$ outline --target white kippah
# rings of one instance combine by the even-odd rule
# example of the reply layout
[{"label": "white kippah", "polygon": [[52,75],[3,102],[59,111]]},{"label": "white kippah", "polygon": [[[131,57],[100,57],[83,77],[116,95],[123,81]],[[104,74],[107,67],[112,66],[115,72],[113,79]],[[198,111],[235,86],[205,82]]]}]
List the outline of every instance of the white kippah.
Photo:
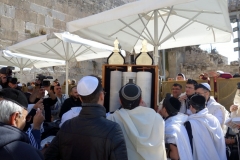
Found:
[{"label": "white kippah", "polygon": [[77,88],[77,92],[82,96],[87,96],[93,93],[96,89],[98,85],[99,81],[96,77],[92,76],[86,76],[81,79],[80,80],[78,83]]},{"label": "white kippah", "polygon": [[207,83],[201,83],[202,85],[210,91],[211,91],[211,88],[209,84]]}]

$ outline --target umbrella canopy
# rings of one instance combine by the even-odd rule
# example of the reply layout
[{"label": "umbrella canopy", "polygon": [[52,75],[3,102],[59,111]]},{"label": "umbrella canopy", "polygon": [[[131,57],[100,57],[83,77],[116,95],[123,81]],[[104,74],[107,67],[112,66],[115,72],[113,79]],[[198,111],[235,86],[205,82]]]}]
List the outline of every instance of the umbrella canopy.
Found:
[{"label": "umbrella canopy", "polygon": [[65,61],[49,59],[45,58],[41,58],[32,56],[28,56],[16,53],[12,53],[11,51],[7,50],[3,50],[0,56],[1,57],[0,64],[0,65],[9,66],[13,66],[18,68],[14,70],[16,71],[20,71],[21,73],[21,78],[20,78],[22,81],[23,71],[24,69],[29,68],[34,68],[32,67],[39,68],[53,66],[65,65]]},{"label": "umbrella canopy", "polygon": [[[63,32],[65,33],[55,33],[41,36],[29,39],[8,47],[8,50],[30,56],[31,56],[54,59],[59,60],[64,60],[66,64],[66,82],[68,79],[68,69],[69,61],[76,59],[76,60],[80,61],[94,59],[99,58],[103,58],[108,57],[111,53],[113,49],[113,47],[112,47],[95,42],[84,39],[76,35],[71,34],[67,32]],[[66,93],[68,93],[68,85],[66,85]]]},{"label": "umbrella canopy", "polygon": [[148,48],[149,52],[154,50],[154,56],[155,64],[158,64],[158,50],[177,47],[203,44],[230,41],[232,32],[228,13],[227,0],[142,0],[140,1],[132,2],[116,8],[94,15],[67,23],[67,30],[82,37],[110,45],[115,38],[117,37],[123,49],[130,51],[135,47],[135,51],[140,53],[141,43],[144,38],[149,42]]}]

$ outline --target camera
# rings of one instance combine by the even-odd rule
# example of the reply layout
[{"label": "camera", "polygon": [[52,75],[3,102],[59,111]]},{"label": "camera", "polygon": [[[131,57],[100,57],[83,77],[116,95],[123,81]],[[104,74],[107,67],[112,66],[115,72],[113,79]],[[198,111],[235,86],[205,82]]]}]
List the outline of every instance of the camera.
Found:
[{"label": "camera", "polygon": [[40,83],[41,84],[36,83],[35,86],[40,86],[38,85],[43,86],[45,87],[50,86],[50,81],[46,79],[53,79],[53,77],[51,76],[47,76],[40,74],[39,73],[36,77],[38,81],[39,79]]}]

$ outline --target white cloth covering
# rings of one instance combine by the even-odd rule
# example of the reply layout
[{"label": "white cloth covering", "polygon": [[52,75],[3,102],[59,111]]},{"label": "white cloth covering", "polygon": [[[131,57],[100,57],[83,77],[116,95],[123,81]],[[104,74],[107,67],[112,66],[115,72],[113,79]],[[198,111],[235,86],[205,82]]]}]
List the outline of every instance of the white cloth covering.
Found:
[{"label": "white cloth covering", "polygon": [[64,122],[77,116],[78,116],[82,108],[83,107],[72,107],[71,110],[67,111],[69,112],[64,113],[62,117],[61,122],[59,125],[60,129],[61,127],[62,126]]},{"label": "white cloth covering", "polygon": [[226,121],[229,117],[229,113],[225,108],[225,107],[215,101],[214,97],[210,97],[206,105],[206,106],[208,109],[208,113],[214,115],[218,120],[219,121],[222,128],[224,132],[225,134],[227,130],[227,126],[225,125],[224,125]]},{"label": "white cloth covering", "polygon": [[219,122],[216,117],[210,114],[208,114],[208,109],[206,108],[195,114],[193,114],[188,117],[188,121],[190,122],[192,130],[193,139],[192,144],[193,142],[193,159],[196,160],[226,160],[226,151],[225,140],[224,135]]},{"label": "white cloth covering", "polygon": [[189,140],[187,132],[185,126],[184,128],[184,123],[187,121],[188,117],[187,115],[180,113],[179,112],[176,116],[170,117],[165,121],[165,143],[169,143],[176,144],[177,146],[178,151],[180,159],[183,160],[193,160],[192,151]]},{"label": "white cloth covering", "polygon": [[128,160],[166,160],[165,144],[164,139],[164,122],[161,116],[152,109],[145,107],[139,106],[132,110],[121,109],[114,112],[114,114],[107,116],[108,119],[118,123],[120,125],[123,132],[127,148],[128,156]]}]

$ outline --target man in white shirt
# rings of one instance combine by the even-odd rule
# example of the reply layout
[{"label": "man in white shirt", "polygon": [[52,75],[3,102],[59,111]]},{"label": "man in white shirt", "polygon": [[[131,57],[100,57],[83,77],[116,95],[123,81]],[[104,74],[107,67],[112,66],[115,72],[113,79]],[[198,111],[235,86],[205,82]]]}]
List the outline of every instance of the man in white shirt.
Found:
[{"label": "man in white shirt", "polygon": [[211,114],[208,113],[208,108],[205,107],[205,97],[201,96],[203,95],[193,95],[189,102],[190,104],[190,109],[193,114],[188,117],[188,121],[185,123],[186,129],[188,133],[190,143],[192,147],[193,155],[193,159],[196,160],[226,160],[226,151],[225,140],[224,135],[219,122],[216,117]]},{"label": "man in white shirt", "polygon": [[[182,94],[183,96],[182,89],[182,85],[178,84],[179,83],[175,83],[172,85],[171,92],[172,93],[171,96],[178,99]],[[159,103],[158,113],[160,110],[161,110],[164,99]],[[181,108],[179,112],[184,113],[185,111],[185,110]]]},{"label": "man in white shirt", "polygon": [[82,108],[83,107],[72,107],[71,109],[62,115],[61,122],[59,125],[60,129],[61,127],[62,126],[64,122],[77,116],[78,116]]},{"label": "man in white shirt", "polygon": [[190,115],[192,114],[189,108],[190,108],[190,106],[189,102],[191,98],[195,93],[195,89],[198,83],[194,80],[192,79],[188,79],[186,83],[185,92],[185,94],[181,95],[179,99],[180,102],[182,103],[180,111],[183,113],[188,114],[186,115]]},{"label": "man in white shirt", "polygon": [[214,97],[210,96],[211,87],[210,86],[208,83],[200,83],[196,88],[196,93],[205,97],[206,101],[206,108],[208,108],[208,113],[211,114],[216,117],[221,125],[221,127],[225,130],[226,128],[224,124],[226,120],[227,118],[228,120],[229,114],[227,110],[226,110],[224,106],[215,101]]},{"label": "man in white shirt", "polygon": [[173,159],[193,160],[191,147],[186,129],[183,124],[187,121],[188,117],[187,115],[178,112],[181,106],[181,104],[178,99],[175,98],[170,96],[170,94],[167,94],[166,98],[164,100],[162,110],[161,108],[160,113],[165,120],[165,141],[166,147],[168,152],[167,153],[168,158]]}]

